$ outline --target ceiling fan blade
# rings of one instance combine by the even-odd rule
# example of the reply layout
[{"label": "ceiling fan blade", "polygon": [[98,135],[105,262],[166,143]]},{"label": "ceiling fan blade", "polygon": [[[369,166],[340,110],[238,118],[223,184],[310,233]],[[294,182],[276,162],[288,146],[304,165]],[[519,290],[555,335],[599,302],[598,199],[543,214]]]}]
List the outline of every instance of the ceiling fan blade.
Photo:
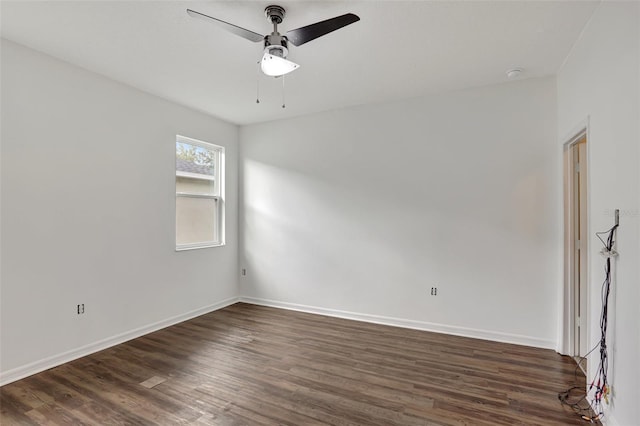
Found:
[{"label": "ceiling fan blade", "polygon": [[308,42],[360,20],[358,16],[349,12],[348,14],[343,15],[295,29],[287,32],[286,34],[287,38],[293,45],[298,46]]},{"label": "ceiling fan blade", "polygon": [[228,31],[234,34],[253,42],[259,42],[264,40],[264,36],[254,32],[238,26],[190,9],[187,9],[187,14],[192,17],[216,24]]}]

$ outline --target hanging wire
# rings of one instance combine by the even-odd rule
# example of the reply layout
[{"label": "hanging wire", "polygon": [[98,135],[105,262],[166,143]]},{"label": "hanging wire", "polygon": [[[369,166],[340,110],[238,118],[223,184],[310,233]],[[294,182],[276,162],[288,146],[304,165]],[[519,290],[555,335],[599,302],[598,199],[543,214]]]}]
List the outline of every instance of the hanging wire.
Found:
[{"label": "hanging wire", "polygon": [[284,74],[280,77],[282,77],[282,108],[284,108],[286,107],[285,102],[285,76]]},{"label": "hanging wire", "polygon": [[258,65],[257,70],[257,80],[256,78],[257,84],[257,90],[256,103],[259,104],[260,102],[259,97],[260,91],[259,93],[260,83],[260,61],[258,61],[257,64]]},{"label": "hanging wire", "polygon": [[[587,390],[579,386],[573,386],[567,390],[558,394],[559,400],[564,404],[569,406],[584,420],[593,423],[602,419],[604,415],[603,401],[608,404],[611,390],[608,380],[608,366],[607,335],[609,300],[612,282],[612,259],[619,254],[614,250],[615,244],[616,231],[619,226],[618,212],[616,209],[616,222],[609,230],[595,233],[604,246],[600,253],[605,257],[605,277],[601,291],[602,303],[600,319],[600,340],[580,361],[585,358],[595,350],[599,348],[600,356],[600,362]],[[592,400],[589,400],[589,393],[594,389]],[[606,234],[606,239],[601,238]]]}]

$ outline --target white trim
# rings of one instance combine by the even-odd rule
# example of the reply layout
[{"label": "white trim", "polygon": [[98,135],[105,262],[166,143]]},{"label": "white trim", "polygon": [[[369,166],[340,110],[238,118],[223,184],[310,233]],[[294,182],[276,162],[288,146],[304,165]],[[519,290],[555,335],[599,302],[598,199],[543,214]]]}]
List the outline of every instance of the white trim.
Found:
[{"label": "white trim", "polygon": [[198,309],[163,320],[123,333],[56,355],[0,373],[0,387],[4,385],[88,355],[125,342],[184,321],[218,310],[238,302],[239,297],[232,297],[211,305],[205,306]]},{"label": "white trim", "polygon": [[578,141],[580,137],[586,134],[588,140],[589,137],[590,117],[591,116],[587,116],[584,120],[580,121],[572,130],[565,134],[565,137],[562,138],[563,143],[563,147],[571,145]]},{"label": "white trim", "polygon": [[215,188],[220,198],[218,203],[219,207],[218,238],[221,245],[225,245],[226,241],[226,207],[225,203],[226,195],[226,156],[224,147],[222,147],[218,156],[218,180],[216,181],[217,187]]},{"label": "white trim", "polygon": [[177,134],[176,137],[176,143],[183,143],[196,146],[212,151],[218,151],[225,148],[222,146],[207,142]]},{"label": "white trim", "polygon": [[195,173],[176,171],[176,177],[186,177],[214,181],[214,187],[211,194],[206,194],[182,192],[177,192],[177,178],[174,183],[176,198],[180,197],[195,198],[212,199],[216,201],[216,212],[215,223],[217,239],[214,241],[208,241],[185,244],[177,244],[177,204],[174,205],[174,223],[176,223],[175,236],[175,252],[207,248],[226,246],[225,217],[225,204],[224,200],[225,194],[225,147],[187,137],[180,135],[176,135],[176,144],[181,143],[198,146],[202,148],[216,153],[215,160],[215,176],[203,175]]},{"label": "white trim", "polygon": [[200,198],[213,199],[217,201],[221,198],[217,195],[204,194],[194,193],[180,192],[176,192],[176,197]]},{"label": "white trim", "polygon": [[469,328],[421,321],[345,311],[279,301],[241,296],[239,301],[252,304],[323,315],[365,322],[433,332],[493,341],[550,349],[554,349],[556,341],[543,339],[528,336]]},{"label": "white trim", "polygon": [[176,176],[179,177],[189,178],[202,180],[215,181],[215,176],[196,173],[180,171],[176,171]]},{"label": "white trim", "polygon": [[[586,135],[587,143],[586,147],[587,161],[587,174],[586,178],[587,192],[587,235],[591,236],[590,214],[591,210],[590,205],[591,201],[590,192],[590,179],[589,174],[591,169],[590,164],[590,116],[588,116],[570,130],[562,139],[562,183],[562,221],[563,225],[562,232],[562,281],[559,293],[559,331],[555,350],[560,354],[573,356],[575,352],[574,343],[574,333],[573,326],[574,308],[572,303],[574,290],[572,284],[572,269],[568,266],[569,260],[564,241],[566,231],[564,227],[565,218],[564,203],[564,179],[565,167],[571,168],[573,164],[565,164],[564,153],[582,137]],[[589,339],[591,335],[590,307],[591,299],[590,276],[591,254],[587,249],[587,310],[586,333]],[[591,341],[587,346],[592,347]],[[569,220],[573,219],[570,213]],[[573,226],[570,222],[568,226]]]},{"label": "white trim", "polygon": [[200,249],[205,248],[217,247],[224,246],[226,242],[203,242],[201,243],[195,243],[179,245],[176,246],[175,251],[183,251]]}]

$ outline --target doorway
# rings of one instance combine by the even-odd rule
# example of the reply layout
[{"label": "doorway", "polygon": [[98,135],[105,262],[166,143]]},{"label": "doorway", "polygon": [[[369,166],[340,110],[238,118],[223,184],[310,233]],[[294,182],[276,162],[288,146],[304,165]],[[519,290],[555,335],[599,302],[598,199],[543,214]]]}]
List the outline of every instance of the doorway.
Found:
[{"label": "doorway", "polygon": [[564,220],[565,282],[568,298],[565,308],[569,311],[566,317],[569,321],[567,329],[569,336],[569,351],[580,364],[582,369],[586,372],[586,361],[584,357],[587,353],[589,348],[588,333],[588,253],[587,180],[587,134],[585,129],[565,144],[564,155]]}]

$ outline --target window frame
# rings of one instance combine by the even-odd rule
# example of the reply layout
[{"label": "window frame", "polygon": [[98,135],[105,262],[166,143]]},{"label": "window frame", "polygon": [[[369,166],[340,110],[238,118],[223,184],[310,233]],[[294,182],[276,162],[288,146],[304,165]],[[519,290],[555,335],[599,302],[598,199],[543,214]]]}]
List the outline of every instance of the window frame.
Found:
[{"label": "window frame", "polygon": [[[225,150],[223,146],[195,139],[180,135],[176,135],[174,146],[174,190],[176,198],[174,204],[174,222],[175,226],[174,233],[175,251],[182,251],[224,246],[226,244],[225,237],[225,209],[224,205],[225,195],[225,186],[224,182],[225,170]],[[177,239],[178,235],[177,212],[177,199],[182,197],[186,198],[207,199],[215,200],[215,210],[216,216],[214,224],[217,236],[217,240],[183,244],[178,244]],[[211,151],[215,151],[214,176],[211,176],[195,173],[177,171],[177,143],[183,143],[195,146]],[[214,181],[214,189],[212,194],[207,194],[191,192],[179,192],[177,186],[177,177],[181,177]]]}]

